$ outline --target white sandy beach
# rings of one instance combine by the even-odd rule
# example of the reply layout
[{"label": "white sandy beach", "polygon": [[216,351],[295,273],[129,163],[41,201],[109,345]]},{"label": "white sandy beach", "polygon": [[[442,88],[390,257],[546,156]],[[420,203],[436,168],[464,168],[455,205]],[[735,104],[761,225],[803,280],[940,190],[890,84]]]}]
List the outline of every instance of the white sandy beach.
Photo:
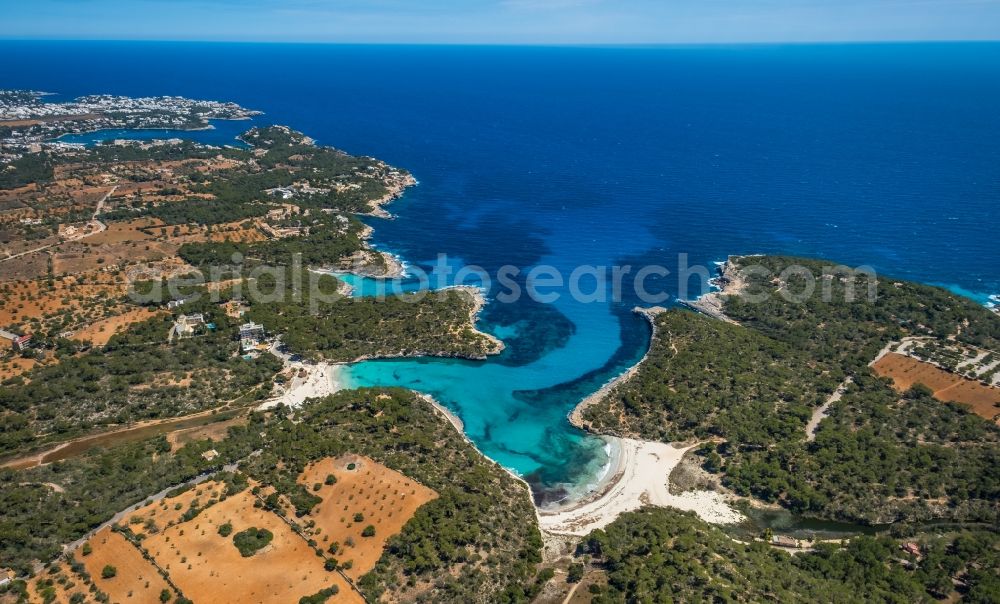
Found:
[{"label": "white sandy beach", "polygon": [[259,410],[269,409],[281,404],[294,408],[300,406],[307,400],[313,398],[322,398],[343,389],[343,385],[337,376],[340,366],[328,363],[307,363],[290,361],[286,359],[285,366],[293,370],[293,377],[284,386],[284,390],[277,396],[270,399],[259,406]]},{"label": "white sandy beach", "polygon": [[[680,447],[669,444],[603,436],[609,445],[610,464],[593,493],[575,502],[552,510],[537,509],[540,528],[548,534],[582,536],[595,529],[606,527],[622,513],[650,505],[694,511],[706,521],[719,524],[736,523],[744,519],[740,513],[729,506],[720,494],[710,491],[685,492],[679,495],[672,495],[668,488],[669,475],[681,460],[684,454],[696,445]],[[308,399],[325,397],[344,388],[343,380],[338,378],[342,365],[293,361],[273,347],[272,352],[283,359],[292,376],[275,396],[257,407],[264,410],[283,404],[293,408],[301,406]],[[451,422],[455,429],[466,438],[461,420],[430,396],[424,394],[420,396]]]},{"label": "white sandy beach", "polygon": [[[720,494],[712,491],[690,491],[673,496],[668,489],[669,475],[680,462],[685,453],[697,445],[681,447],[670,444],[606,436],[602,436],[609,444],[610,465],[592,493],[568,505],[550,510],[537,510],[541,529],[551,534],[583,536],[595,529],[606,527],[622,513],[650,505],[693,511],[706,521],[718,524],[738,523],[744,520],[743,515],[731,507]],[[648,355],[648,351],[642,360],[586,398],[568,416],[572,424],[583,429],[588,427],[583,419],[583,411],[590,405],[597,403],[609,394],[615,386],[625,383],[635,375]],[[646,309],[633,309],[649,320],[655,338],[656,326],[655,317],[665,309],[657,307]]]},{"label": "white sandy beach", "polygon": [[669,444],[611,437],[605,437],[611,445],[612,459],[606,481],[595,494],[569,506],[552,511],[538,510],[540,529],[555,534],[583,536],[593,530],[606,527],[622,513],[638,509],[646,505],[669,507],[696,512],[703,520],[718,524],[739,523],[745,518],[728,504],[719,493],[708,491],[698,491],[672,495],[668,488],[669,475],[685,453],[696,445],[680,448]]}]

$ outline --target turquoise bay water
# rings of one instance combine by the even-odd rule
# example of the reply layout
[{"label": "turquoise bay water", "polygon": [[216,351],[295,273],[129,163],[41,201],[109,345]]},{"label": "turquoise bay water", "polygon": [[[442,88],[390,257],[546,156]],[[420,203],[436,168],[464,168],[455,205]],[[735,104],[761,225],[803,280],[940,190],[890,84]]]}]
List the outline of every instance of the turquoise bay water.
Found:
[{"label": "turquoise bay water", "polygon": [[[67,96],[104,92],[139,96],[165,94],[232,101],[266,112],[253,123],[284,123],[349,152],[376,156],[413,172],[421,184],[390,207],[397,220],[373,220],[375,244],[428,271],[444,253],[452,264],[477,264],[492,273],[507,263],[524,269],[548,263],[568,274],[574,266],[661,263],[675,269],[678,253],[705,267],[731,253],[779,253],[823,257],[903,278],[939,284],[984,302],[1000,290],[1000,144],[1000,44],[948,44],[606,48],[369,47],[306,45],[0,42],[0,56],[15,58],[0,73],[0,85],[55,91]],[[629,311],[638,301],[579,303],[564,297],[553,304],[492,302],[483,310],[480,328],[502,336],[509,348],[486,362],[428,359],[366,362],[346,370],[351,385],[401,385],[429,393],[461,415],[469,435],[486,454],[526,476],[542,500],[562,498],[564,485],[588,482],[604,460],[600,441],[582,436],[564,420],[572,405],[641,357],[648,342],[648,325]],[[218,130],[190,134],[225,143],[247,122],[221,122]],[[374,294],[375,282],[360,280],[358,295]],[[675,295],[679,285],[668,280],[660,285]],[[692,279],[690,296],[705,286]]]},{"label": "turquoise bay water", "polygon": [[[340,375],[347,387],[398,385],[429,394],[455,412],[463,421],[467,435],[491,458],[555,491],[553,497],[561,497],[560,485],[575,491],[593,479],[607,460],[603,441],[583,434],[569,426],[566,416],[580,399],[595,388],[614,371],[607,368],[608,352],[620,348],[619,318],[607,305],[577,303],[567,300],[554,306],[576,328],[566,344],[525,365],[511,365],[498,360],[485,362],[433,359],[371,361],[351,365]],[[530,338],[529,326],[514,324],[507,326],[484,326],[507,342],[520,337]],[[641,357],[641,346],[635,346],[632,354],[617,363],[618,372]],[[596,376],[570,389],[563,386],[595,372]]]}]

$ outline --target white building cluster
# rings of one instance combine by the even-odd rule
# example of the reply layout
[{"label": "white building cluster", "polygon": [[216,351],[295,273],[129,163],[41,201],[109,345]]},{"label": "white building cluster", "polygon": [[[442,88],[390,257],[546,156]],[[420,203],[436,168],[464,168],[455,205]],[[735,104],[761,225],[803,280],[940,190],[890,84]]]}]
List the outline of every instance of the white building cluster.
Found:
[{"label": "white building cluster", "polygon": [[34,91],[0,90],[0,125],[11,127],[12,131],[2,142],[10,144],[50,140],[67,133],[87,132],[103,129],[189,129],[209,127],[210,119],[247,119],[260,113],[231,102],[197,100],[174,96],[142,97],[137,98],[112,95],[94,95],[81,97],[67,102],[45,102],[46,94]]}]

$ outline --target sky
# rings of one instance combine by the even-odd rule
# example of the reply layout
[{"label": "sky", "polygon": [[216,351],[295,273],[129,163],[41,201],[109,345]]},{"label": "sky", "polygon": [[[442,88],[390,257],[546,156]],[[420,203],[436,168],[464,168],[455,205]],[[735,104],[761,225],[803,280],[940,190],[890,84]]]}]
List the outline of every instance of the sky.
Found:
[{"label": "sky", "polygon": [[950,40],[1000,40],[1000,0],[0,0],[0,39],[109,39],[371,43],[496,44],[650,44]]}]

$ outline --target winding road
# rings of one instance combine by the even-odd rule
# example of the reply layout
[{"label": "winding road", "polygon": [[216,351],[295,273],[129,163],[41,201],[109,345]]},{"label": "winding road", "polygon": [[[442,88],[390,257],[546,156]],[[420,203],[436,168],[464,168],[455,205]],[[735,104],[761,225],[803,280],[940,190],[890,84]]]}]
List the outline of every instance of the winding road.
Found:
[{"label": "winding road", "polygon": [[119,185],[114,185],[98,202],[91,219],[88,223],[86,227],[92,227],[73,235],[65,237],[63,240],[28,250],[0,259],[0,263],[5,262],[22,257],[43,251],[65,242],[78,240],[103,232],[107,229],[107,225],[97,218],[103,210],[105,202],[117,189]]}]

